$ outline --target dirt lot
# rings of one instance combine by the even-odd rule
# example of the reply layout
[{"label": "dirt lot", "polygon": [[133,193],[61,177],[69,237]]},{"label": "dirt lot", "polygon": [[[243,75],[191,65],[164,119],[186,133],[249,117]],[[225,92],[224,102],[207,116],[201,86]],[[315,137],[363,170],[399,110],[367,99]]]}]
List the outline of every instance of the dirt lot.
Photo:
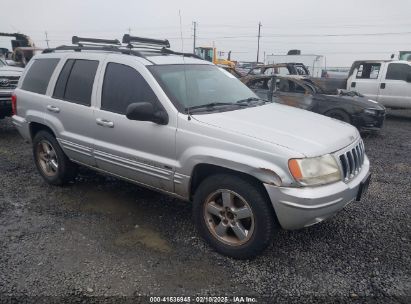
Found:
[{"label": "dirt lot", "polygon": [[371,161],[373,178],[368,197],[360,203],[353,203],[329,221],[303,230],[292,232],[281,231],[276,237],[272,246],[260,257],[251,261],[236,261],[216,254],[198,237],[191,220],[191,206],[178,200],[108,177],[84,169],[74,184],[61,188],[47,185],[36,172],[29,145],[25,144],[8,119],[0,121],[0,302],[17,296],[28,295],[28,300],[37,301],[30,296],[47,296],[47,301],[57,300],[62,296],[81,301],[88,296],[95,296],[94,301],[119,301],[118,296],[127,296],[123,300],[139,295],[190,296],[200,295],[257,296],[259,302],[270,302],[274,299],[295,302],[327,301],[358,302],[375,300],[382,303],[411,303],[411,218],[411,111],[390,114],[380,135],[365,137],[366,150]]}]

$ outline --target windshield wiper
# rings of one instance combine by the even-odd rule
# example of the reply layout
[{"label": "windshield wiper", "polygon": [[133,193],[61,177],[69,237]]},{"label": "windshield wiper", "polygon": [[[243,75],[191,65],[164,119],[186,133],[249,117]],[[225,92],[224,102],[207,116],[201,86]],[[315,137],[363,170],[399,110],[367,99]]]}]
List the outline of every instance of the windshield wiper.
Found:
[{"label": "windshield wiper", "polygon": [[243,106],[247,106],[251,104],[256,104],[252,102],[257,101],[262,101],[264,103],[269,102],[269,101],[261,99],[262,98],[250,97],[249,98],[243,99],[237,101],[236,104]]},{"label": "windshield wiper", "polygon": [[220,102],[213,102],[211,103],[200,105],[193,106],[189,107],[186,107],[185,110],[188,111],[199,109],[203,109],[212,110],[217,106],[229,106],[236,105],[232,103]]}]

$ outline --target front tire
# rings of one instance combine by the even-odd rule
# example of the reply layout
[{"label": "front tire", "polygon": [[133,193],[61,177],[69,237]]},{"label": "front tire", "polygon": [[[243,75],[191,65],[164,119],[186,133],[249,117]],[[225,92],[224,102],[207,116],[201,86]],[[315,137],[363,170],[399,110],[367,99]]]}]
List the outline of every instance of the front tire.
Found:
[{"label": "front tire", "polygon": [[249,179],[227,174],[218,174],[206,178],[199,186],[194,196],[193,213],[193,217],[198,230],[201,236],[218,252],[231,257],[239,259],[244,259],[253,258],[261,252],[270,244],[276,225],[276,219],[273,210],[265,194],[261,185]]},{"label": "front tire", "polygon": [[41,130],[35,136],[33,140],[33,154],[36,166],[40,174],[47,183],[54,185],[62,185],[74,179],[77,174],[77,166],[69,160],[62,150],[55,137],[47,131]]},{"label": "front tire", "polygon": [[331,110],[326,113],[326,116],[328,116],[335,119],[351,124],[352,122],[349,114],[346,112],[342,110],[336,109],[332,110]]}]

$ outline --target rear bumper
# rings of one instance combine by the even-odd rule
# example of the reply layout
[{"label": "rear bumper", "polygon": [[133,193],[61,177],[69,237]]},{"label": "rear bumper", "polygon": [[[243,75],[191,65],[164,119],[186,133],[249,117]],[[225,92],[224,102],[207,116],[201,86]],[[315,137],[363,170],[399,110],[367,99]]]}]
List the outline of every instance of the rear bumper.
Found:
[{"label": "rear bumper", "polygon": [[365,181],[369,174],[369,160],[365,157],[363,167],[361,171],[354,179],[347,183],[341,181],[329,185],[314,187],[290,188],[292,187],[280,187],[264,184],[270,198],[280,224],[284,229],[291,230],[303,228],[320,222],[332,216],[345,207],[349,203],[356,199],[361,183]]},{"label": "rear bumper", "polygon": [[26,119],[16,115],[12,116],[12,122],[17,129],[18,131],[24,139],[28,142],[32,141],[31,140],[29,124]]}]

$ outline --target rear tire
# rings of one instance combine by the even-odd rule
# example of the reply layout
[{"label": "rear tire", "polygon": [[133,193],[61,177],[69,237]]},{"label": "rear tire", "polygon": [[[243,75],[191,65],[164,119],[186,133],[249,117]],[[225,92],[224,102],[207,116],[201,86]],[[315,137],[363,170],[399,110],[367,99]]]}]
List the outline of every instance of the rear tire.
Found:
[{"label": "rear tire", "polygon": [[33,143],[33,155],[36,166],[40,174],[47,183],[54,185],[62,185],[74,179],[77,174],[77,165],[71,162],[67,157],[62,150],[55,137],[47,131],[41,130],[34,136]]},{"label": "rear tire", "polygon": [[193,210],[193,217],[198,230],[200,234],[206,241],[211,246],[219,253],[238,259],[246,259],[253,258],[265,249],[271,242],[274,231],[278,226],[276,224],[276,218],[272,207],[261,185],[251,180],[237,176],[228,174],[216,174],[205,179],[199,186],[194,195]]}]

